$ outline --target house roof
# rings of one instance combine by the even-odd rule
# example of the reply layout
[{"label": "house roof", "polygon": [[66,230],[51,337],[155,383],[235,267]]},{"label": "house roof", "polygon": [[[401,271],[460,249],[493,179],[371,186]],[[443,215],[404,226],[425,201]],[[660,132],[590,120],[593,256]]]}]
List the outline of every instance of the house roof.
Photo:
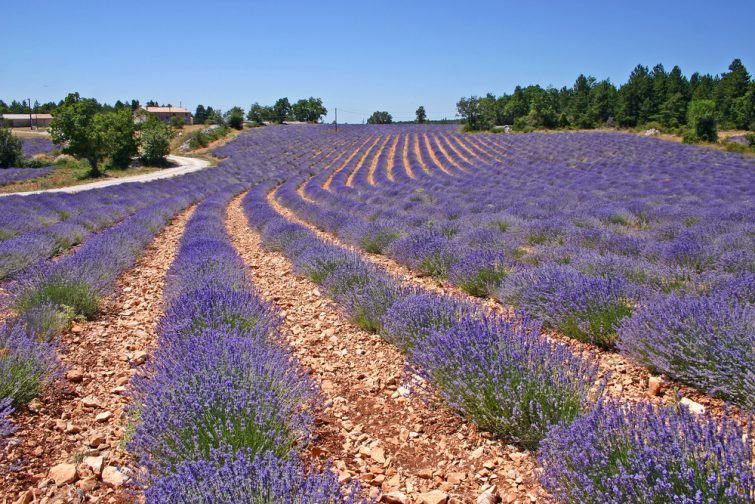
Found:
[{"label": "house roof", "polygon": [[152,113],[190,113],[186,108],[178,107],[164,107],[152,106],[148,106],[144,109]]},{"label": "house roof", "polygon": [[[4,119],[13,120],[20,120],[29,119],[30,114],[3,114],[0,116]],[[31,114],[33,119],[52,119],[52,114]]]}]

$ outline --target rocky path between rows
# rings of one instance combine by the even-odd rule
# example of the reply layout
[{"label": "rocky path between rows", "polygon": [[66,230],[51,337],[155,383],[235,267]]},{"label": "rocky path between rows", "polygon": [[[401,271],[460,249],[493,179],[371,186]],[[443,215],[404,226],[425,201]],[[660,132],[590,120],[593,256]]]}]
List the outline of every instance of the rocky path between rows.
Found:
[{"label": "rocky path between rows", "polygon": [[131,377],[148,358],[156,340],[155,325],[162,308],[163,279],[175,256],[185,226],[194,209],[190,209],[180,214],[153,240],[135,266],[120,277],[113,293],[104,301],[101,314],[93,321],[77,323],[61,337],[60,360],[65,368],[63,376],[49,387],[45,393],[13,418],[18,427],[7,453],[2,454],[1,464],[16,463],[19,469],[0,476],[0,486],[5,503],[32,503],[131,502],[127,454],[124,450],[125,409],[129,401],[125,394]]},{"label": "rocky path between rows", "polygon": [[[707,410],[719,416],[723,415],[726,410],[725,403],[693,388],[667,379],[661,376],[652,376],[647,369],[632,362],[619,353],[604,351],[592,346],[550,331],[547,336],[570,347],[575,353],[589,355],[598,360],[602,376],[607,376],[606,391],[610,396],[634,401],[641,400],[664,404],[676,401],[678,396],[695,412]],[[298,223],[306,227],[322,239],[355,252],[369,262],[400,278],[408,284],[414,284],[435,293],[453,296],[478,303],[495,312],[507,317],[512,311],[491,298],[483,299],[473,297],[461,289],[446,282],[419,275],[407,267],[384,255],[370,253],[341,241],[336,237],[320,230],[298,216],[279,202],[274,191],[268,194],[268,202],[289,221]],[[318,204],[307,196],[305,185],[298,187],[297,193],[311,203]],[[736,407],[731,407],[728,413],[732,414],[738,411]],[[742,422],[747,421],[743,413]]]},{"label": "rocky path between rows", "polygon": [[289,260],[281,254],[267,251],[261,247],[258,233],[248,225],[238,197],[228,207],[227,228],[237,250],[251,270],[253,282],[262,297],[274,303],[284,317],[283,330],[285,339],[322,389],[324,398],[323,407],[316,415],[317,435],[307,452],[316,461],[332,460],[343,481],[359,480],[374,494],[382,489],[382,501],[392,503],[446,503],[476,502],[495,503],[494,494],[500,494],[505,502],[535,502],[542,493],[533,476],[535,464],[533,456],[491,438],[441,405],[417,393],[401,353],[379,336],[365,332],[349,322],[345,314],[320,292],[316,284],[294,274]]}]

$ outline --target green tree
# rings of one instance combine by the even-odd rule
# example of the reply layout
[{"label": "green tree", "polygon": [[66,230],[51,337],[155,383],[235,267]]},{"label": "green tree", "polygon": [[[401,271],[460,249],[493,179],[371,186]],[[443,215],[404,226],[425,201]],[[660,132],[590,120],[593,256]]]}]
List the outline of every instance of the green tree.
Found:
[{"label": "green tree", "polygon": [[194,116],[194,119],[197,124],[204,124],[207,119],[207,111],[203,105],[199,104],[196,108]]},{"label": "green tree", "polygon": [[375,111],[367,120],[367,124],[392,124],[393,120],[391,114],[386,111]]},{"label": "green tree", "polygon": [[14,135],[12,133],[10,129],[4,128],[0,128],[0,168],[16,167],[20,166],[23,159],[22,146],[22,141]]},{"label": "green tree", "polygon": [[416,115],[416,122],[420,124],[425,123],[426,121],[426,112],[424,106],[419,106],[415,113]]},{"label": "green tree", "polygon": [[228,126],[237,130],[243,129],[244,116],[244,112],[241,107],[235,106],[228,111],[225,116],[225,120]]},{"label": "green tree", "polygon": [[142,124],[140,141],[142,158],[146,164],[156,166],[165,164],[165,157],[170,153],[170,144],[173,134],[173,130],[169,125],[165,124],[154,117],[150,117],[146,122]]},{"label": "green tree", "polygon": [[713,142],[717,141],[716,112],[716,103],[712,100],[694,100],[689,103],[687,118],[687,122],[689,129],[688,133],[685,137],[685,141],[702,141]]},{"label": "green tree", "polygon": [[322,99],[318,98],[310,97],[311,98],[298,100],[292,107],[292,112],[295,120],[303,122],[316,123],[320,121],[322,117],[327,114],[327,109],[323,106]]},{"label": "green tree", "polygon": [[494,124],[495,114],[493,108],[489,106],[489,100],[486,98],[480,98],[477,96],[472,96],[468,98],[462,98],[456,103],[458,115],[466,122],[466,126],[468,130],[474,131],[489,130]]},{"label": "green tree", "polygon": [[730,127],[735,126],[734,113],[733,108],[738,99],[744,97],[748,91],[750,83],[750,75],[740,59],[736,59],[728,66],[728,72],[723,73],[717,87],[715,95],[717,114],[719,121],[726,127]]},{"label": "green tree", "polygon": [[[591,109],[591,98],[593,89],[597,83],[595,77],[587,77],[581,74],[576,80],[569,97],[568,103],[568,115],[570,118],[568,122],[580,128],[593,128],[595,125]],[[561,119],[558,123],[564,123]]]},{"label": "green tree", "polygon": [[606,124],[613,120],[616,116],[617,103],[618,99],[618,95],[616,87],[607,79],[596,84],[591,91],[590,106],[589,114],[592,119],[599,124]]},{"label": "green tree", "polygon": [[179,116],[172,116],[169,120],[169,125],[175,130],[180,130],[184,128],[185,123],[183,118]]},{"label": "green tree", "polygon": [[731,119],[735,127],[739,129],[744,129],[755,130],[755,82],[751,82],[748,90],[744,96],[734,99],[731,108]]},{"label": "green tree", "polygon": [[[91,176],[96,177],[100,176],[99,163],[108,153],[108,145],[103,131],[95,123],[95,117],[101,108],[95,99],[82,98],[76,93],[71,93],[66,98],[63,103],[56,111],[50,125],[50,134],[53,142],[62,147],[62,152],[88,160],[91,167]],[[102,120],[97,124],[102,126]]]},{"label": "green tree", "polygon": [[292,108],[289,101],[287,97],[285,97],[277,100],[273,106],[273,113],[275,122],[280,124],[284,122],[292,113]]},{"label": "green tree", "polygon": [[652,80],[647,67],[638,64],[632,71],[626,84],[620,87],[618,94],[618,100],[617,121],[623,126],[628,126],[633,127],[644,123],[648,121],[653,110],[652,101]]},{"label": "green tree", "polygon": [[259,125],[263,125],[266,118],[263,113],[265,108],[256,102],[251,105],[249,110],[247,114],[247,119],[255,124]]},{"label": "green tree", "polygon": [[93,124],[95,131],[99,132],[106,154],[109,158],[110,165],[119,168],[124,168],[129,165],[133,156],[137,154],[138,148],[135,134],[136,128],[133,119],[131,109],[127,107],[121,107],[113,111],[95,113]]}]

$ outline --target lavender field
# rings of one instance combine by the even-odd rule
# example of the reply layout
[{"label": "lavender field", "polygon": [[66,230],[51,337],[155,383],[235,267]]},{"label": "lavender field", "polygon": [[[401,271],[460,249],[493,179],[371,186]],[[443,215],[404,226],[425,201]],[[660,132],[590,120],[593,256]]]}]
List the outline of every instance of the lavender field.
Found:
[{"label": "lavender field", "polygon": [[[0,285],[4,309],[0,337],[0,431],[5,437],[2,463],[14,468],[0,482],[12,496],[27,490],[32,473],[47,473],[47,495],[63,498],[75,487],[97,495],[137,495],[149,502],[473,502],[479,497],[492,502],[752,502],[755,497],[751,416],[755,403],[755,157],[619,133],[465,134],[450,126],[285,126],[254,128],[214,151],[220,166],[159,182],[123,185],[71,195],[12,196],[0,202]],[[143,262],[159,256],[166,265],[162,273]],[[46,448],[43,456],[31,455],[30,444]],[[150,281],[124,282],[134,272]]]}]

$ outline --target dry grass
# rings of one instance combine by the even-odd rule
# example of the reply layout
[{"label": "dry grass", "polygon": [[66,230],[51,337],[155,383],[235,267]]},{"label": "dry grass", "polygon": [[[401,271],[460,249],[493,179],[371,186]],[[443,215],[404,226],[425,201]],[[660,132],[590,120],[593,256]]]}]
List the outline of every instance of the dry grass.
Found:
[{"label": "dry grass", "polygon": [[[5,193],[35,191],[72,186],[89,183],[95,180],[91,178],[81,178],[82,174],[82,169],[68,166],[58,167],[49,175],[35,179],[0,186],[0,193]],[[109,170],[98,180],[110,178],[119,178],[140,175],[157,171],[163,169],[158,167],[135,167],[122,170]]]}]

